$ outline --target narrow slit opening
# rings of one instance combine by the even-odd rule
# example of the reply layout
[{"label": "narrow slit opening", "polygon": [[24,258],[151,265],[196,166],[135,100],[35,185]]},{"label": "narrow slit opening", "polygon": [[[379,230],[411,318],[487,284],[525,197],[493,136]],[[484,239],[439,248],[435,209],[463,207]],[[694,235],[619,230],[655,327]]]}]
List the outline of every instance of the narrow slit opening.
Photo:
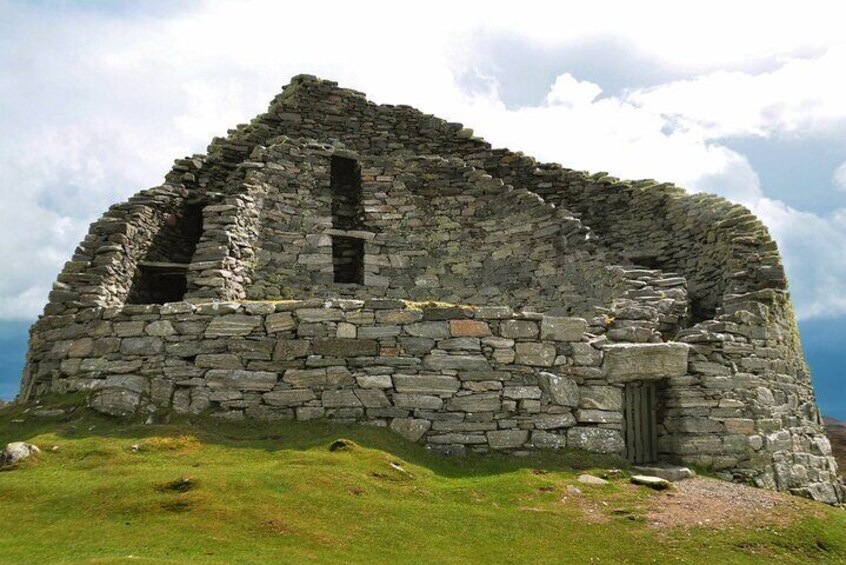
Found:
[{"label": "narrow slit opening", "polygon": [[332,196],[331,212],[332,216],[332,224],[335,229],[346,230],[360,230],[363,226],[363,211],[360,166],[356,160],[347,158],[332,156],[331,161],[330,183]]}]

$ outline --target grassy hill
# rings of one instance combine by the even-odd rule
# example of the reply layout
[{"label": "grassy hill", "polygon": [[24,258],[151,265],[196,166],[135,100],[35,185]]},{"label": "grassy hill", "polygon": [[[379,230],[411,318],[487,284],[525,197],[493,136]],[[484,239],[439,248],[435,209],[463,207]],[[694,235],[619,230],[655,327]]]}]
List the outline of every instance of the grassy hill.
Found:
[{"label": "grassy hill", "polygon": [[[661,493],[629,484],[624,462],[579,452],[543,453],[522,457],[484,456],[450,459],[435,456],[383,429],[315,423],[278,422],[270,424],[226,422],[200,418],[150,425],[105,419],[80,410],[69,415],[38,417],[17,407],[0,410],[0,443],[27,439],[44,449],[38,460],[0,473],[0,563],[15,563],[507,563],[846,563],[846,512],[785,495],[704,479],[682,482],[675,491]],[[585,472],[611,477],[608,485],[581,484],[576,477]]]}]

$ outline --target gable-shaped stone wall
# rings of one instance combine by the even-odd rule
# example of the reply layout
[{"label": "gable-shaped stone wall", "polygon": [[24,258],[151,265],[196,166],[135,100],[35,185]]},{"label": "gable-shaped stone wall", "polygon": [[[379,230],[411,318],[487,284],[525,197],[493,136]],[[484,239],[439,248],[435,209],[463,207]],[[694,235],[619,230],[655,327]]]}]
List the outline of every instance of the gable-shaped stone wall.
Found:
[{"label": "gable-shaped stone wall", "polygon": [[[659,450],[661,458],[701,464],[731,477],[836,503],[843,495],[818,414],[776,246],[761,223],[744,208],[711,195],[686,195],[682,189],[649,181],[629,182],[538,163],[523,154],[492,148],[469,130],[406,107],[371,104],[362,94],[302,75],[272,102],[268,112],[210,144],[209,155],[178,160],[162,184],[111,208],[92,228],[59,277],[42,318],[33,326],[21,400],[76,389],[92,389],[91,405],[105,412],[169,407],[181,411],[211,410],[224,417],[328,417],[376,422],[408,435],[452,450],[572,446],[619,452],[621,417],[615,402],[627,378],[661,379]],[[174,214],[195,202],[203,202],[203,232],[187,266],[187,302],[159,305],[124,305],[140,263],[169,232]],[[358,234],[332,226],[331,157],[355,158],[361,166],[364,219]],[[332,262],[332,237],[363,239],[364,284],[335,283]],[[630,346],[652,352],[687,350],[689,345],[687,368],[658,374],[643,362],[623,371]],[[447,309],[456,319],[438,319],[391,299],[443,300],[480,305],[507,303],[533,311],[517,315],[487,306]],[[584,315],[586,333],[573,340],[544,336],[543,324],[563,314]],[[557,402],[545,373],[572,380],[580,390],[578,404]],[[404,387],[445,385],[426,406],[403,406]],[[466,377],[465,362],[500,376],[478,380]],[[315,302],[243,302],[284,297],[321,298]],[[339,297],[365,298],[366,302],[330,301]],[[486,335],[455,335],[456,331],[479,331]]]},{"label": "gable-shaped stone wall", "polygon": [[[332,195],[329,189],[330,161],[339,152],[320,145],[301,146],[289,138],[253,156],[262,165],[246,174],[248,184],[261,187],[261,231],[255,244],[258,250],[246,296],[251,299],[298,298],[304,296],[386,297],[419,300],[442,300],[472,304],[507,302],[538,311],[554,310],[560,314],[589,314],[598,306],[608,304],[613,297],[612,283],[602,256],[586,238],[588,232],[578,220],[524,190],[505,187],[501,181],[460,162],[436,157],[393,156],[375,157],[342,152],[360,164],[364,217],[360,230],[340,230],[333,227],[331,215]],[[332,240],[337,237],[360,238],[364,243],[364,284],[343,284],[333,281]]]}]

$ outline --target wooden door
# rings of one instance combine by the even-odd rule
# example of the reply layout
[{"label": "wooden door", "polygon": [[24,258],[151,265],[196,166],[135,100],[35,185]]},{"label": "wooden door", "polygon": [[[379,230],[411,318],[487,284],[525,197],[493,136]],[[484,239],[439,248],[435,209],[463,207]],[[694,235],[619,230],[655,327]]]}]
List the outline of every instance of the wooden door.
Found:
[{"label": "wooden door", "polygon": [[655,381],[636,381],[626,384],[624,395],[624,426],[627,456],[630,462],[637,464],[656,462],[657,458],[656,394]]}]

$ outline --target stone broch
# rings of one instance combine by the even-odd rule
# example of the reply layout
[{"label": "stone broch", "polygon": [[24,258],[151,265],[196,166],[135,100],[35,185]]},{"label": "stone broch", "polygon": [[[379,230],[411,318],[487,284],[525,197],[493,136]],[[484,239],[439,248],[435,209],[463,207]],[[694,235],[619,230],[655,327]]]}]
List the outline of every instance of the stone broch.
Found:
[{"label": "stone broch", "polygon": [[746,209],[717,197],[647,180],[629,181],[571,170],[490,145],[466,128],[404,106],[375,105],[359,93],[308,75],[295,76],[264,114],[212,141],[206,154],[178,159],[162,183],[112,207],[94,224],[58,277],[41,318],[33,326],[19,401],[85,390],[90,408],[121,418],[171,411],[234,419],[325,419],[376,424],[443,453],[573,448],[631,457],[634,443],[660,461],[695,465],[725,476],[834,503],[844,498],[802,353],[780,256],[766,228]]}]

